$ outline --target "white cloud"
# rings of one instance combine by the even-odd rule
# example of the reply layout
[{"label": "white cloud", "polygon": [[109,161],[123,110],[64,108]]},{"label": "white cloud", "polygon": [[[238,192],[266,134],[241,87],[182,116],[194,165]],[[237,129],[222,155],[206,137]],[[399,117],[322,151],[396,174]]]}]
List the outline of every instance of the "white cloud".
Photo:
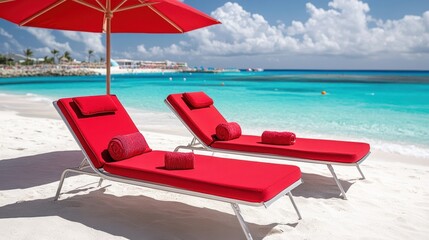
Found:
[{"label": "white cloud", "polygon": [[4,42],[4,45],[6,49],[10,49],[10,45],[11,44],[17,48],[18,49],[23,49],[23,47],[12,35],[2,28],[0,28],[0,36],[2,36],[6,38],[7,40],[10,44],[7,43],[8,42]]},{"label": "white cloud", "polygon": [[[141,57],[161,59],[168,58],[172,56],[182,56],[186,54],[188,54],[188,52],[186,51],[180,46],[176,44],[171,44],[170,46],[163,48],[156,46],[153,47],[148,49],[142,44],[137,46],[137,50]],[[187,44],[183,42],[179,44],[184,46]]]},{"label": "white cloud", "polygon": [[0,35],[10,39],[11,38],[12,38],[14,37],[2,28],[0,28]]},{"label": "white cloud", "polygon": [[[295,52],[302,53],[333,55],[372,56],[380,53],[397,54],[417,54],[416,49],[429,49],[429,29],[425,19],[429,12],[425,12],[423,16],[407,16],[398,20],[389,20],[385,21],[373,19],[369,14],[370,9],[369,6],[361,1],[349,0],[334,0],[329,3],[329,10],[317,9],[312,3],[307,3],[307,10],[310,15],[309,19],[305,23],[294,21],[291,26],[287,28],[287,34],[298,41],[298,48]],[[374,24],[374,27],[369,27]]]},{"label": "white cloud", "polygon": [[47,56],[52,57],[51,49],[48,47],[44,47],[40,48],[37,48],[33,50],[35,56]]},{"label": "white cloud", "polygon": [[142,44],[137,46],[137,51],[144,55],[145,55],[149,54],[144,45],[145,44]]},{"label": "white cloud", "polygon": [[375,34],[375,38],[383,39],[386,41],[382,42],[386,50],[393,49],[399,52],[404,53],[429,53],[429,10],[421,16],[412,16],[408,15],[399,20],[390,20],[378,24],[378,30]]},{"label": "white cloud", "polygon": [[317,8],[311,3],[306,4],[307,11],[311,16],[305,23],[293,21],[291,26],[287,28],[288,35],[296,39],[298,43],[296,51],[304,53],[339,54],[361,54],[363,49],[361,47],[366,47],[367,43],[362,41],[368,40],[370,33],[367,26],[369,7],[367,4],[360,1],[342,0],[335,0],[329,3],[330,9],[326,10]]},{"label": "white cloud", "polygon": [[92,50],[96,53],[100,54],[105,52],[105,49],[102,43],[102,34],[98,33],[77,32],[73,31],[61,31],[62,34],[66,37],[74,41],[83,43],[85,46],[86,50]]},{"label": "white cloud", "polygon": [[68,42],[63,43],[57,42],[56,38],[52,32],[52,30],[35,28],[25,28],[25,30],[32,34],[34,36],[45,46],[50,49],[56,49],[60,51],[61,52],[67,51],[72,52],[72,50]]},{"label": "white cloud", "polygon": [[[268,54],[290,53],[332,55],[349,55],[353,56],[372,55],[382,52],[387,53],[401,53],[412,54],[422,50],[428,51],[429,45],[429,12],[424,13],[423,16],[406,16],[402,19],[385,21],[375,20],[369,15],[370,8],[366,3],[356,0],[334,0],[329,3],[329,9],[318,8],[311,3],[307,3],[306,6],[309,17],[306,22],[293,21],[291,25],[287,27],[283,24],[271,25],[260,15],[247,12],[238,4],[229,2],[212,13],[212,16],[220,20],[224,24],[189,34],[198,44],[198,50],[203,53],[227,55]],[[375,28],[370,26],[375,24]]]},{"label": "white cloud", "polygon": [[204,54],[219,55],[241,55],[270,53],[277,49],[293,49],[296,44],[296,40],[284,34],[284,25],[280,24],[276,26],[270,25],[260,14],[252,14],[244,10],[239,4],[228,2],[223,6],[215,10],[212,14],[213,17],[221,21],[222,25],[212,27],[189,33],[190,37],[196,42],[198,47],[197,51]]},{"label": "white cloud", "polygon": [[[70,46],[69,42],[60,43],[57,39],[52,30],[35,28],[25,28],[26,32],[27,31],[37,38],[45,47],[39,48],[34,50],[36,54],[49,55],[50,50],[55,49],[59,50],[61,54],[66,51],[68,51],[73,54],[74,57],[85,57],[86,53],[73,52]],[[101,34],[69,31],[61,31],[62,34],[67,38],[73,41],[83,43],[87,50],[92,50],[96,53],[104,53],[105,49],[101,41]]]},{"label": "white cloud", "polygon": [[214,11],[211,15],[222,22],[222,24],[188,33],[190,40],[188,44],[172,45],[165,48],[155,46],[147,50],[143,45],[137,50],[141,53],[151,56],[172,54],[186,56],[240,56],[251,55],[274,56],[303,55],[370,57],[377,57],[385,55],[400,55],[404,57],[425,54],[429,53],[429,10],[421,16],[405,16],[401,19],[395,20],[382,20],[373,18],[370,14],[370,8],[368,4],[360,0],[331,0],[328,5],[327,9],[318,8],[310,2],[305,5],[309,16],[306,21],[294,21],[288,26],[282,23],[271,24],[261,15],[248,12],[237,3],[228,2]]}]

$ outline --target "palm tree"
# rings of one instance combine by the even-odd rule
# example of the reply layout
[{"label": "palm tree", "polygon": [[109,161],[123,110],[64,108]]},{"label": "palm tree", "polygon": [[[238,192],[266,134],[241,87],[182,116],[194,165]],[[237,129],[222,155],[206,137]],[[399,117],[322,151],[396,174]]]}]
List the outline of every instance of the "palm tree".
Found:
[{"label": "palm tree", "polygon": [[3,56],[1,53],[0,56],[0,64],[6,64],[7,60],[6,56]]},{"label": "palm tree", "polygon": [[90,64],[90,59],[92,55],[94,52],[93,50],[88,50],[88,61]]},{"label": "palm tree", "polygon": [[14,61],[12,58],[8,57],[7,60],[7,65],[9,66],[13,65]]},{"label": "palm tree", "polygon": [[70,52],[66,51],[65,50],[63,57],[64,58],[68,60],[69,61],[73,60],[72,59]]},{"label": "palm tree", "polygon": [[52,64],[54,62],[54,58],[50,58],[47,56],[45,56],[44,59],[44,63],[47,64]]},{"label": "palm tree", "polygon": [[33,53],[31,49],[28,48],[23,51],[23,52],[26,57],[26,64],[28,65],[30,63],[30,59],[33,55]]},{"label": "palm tree", "polygon": [[53,53],[54,63],[58,62],[56,61],[57,57],[58,53],[59,55],[59,51],[55,49],[54,49],[52,50],[51,51],[52,55]]}]

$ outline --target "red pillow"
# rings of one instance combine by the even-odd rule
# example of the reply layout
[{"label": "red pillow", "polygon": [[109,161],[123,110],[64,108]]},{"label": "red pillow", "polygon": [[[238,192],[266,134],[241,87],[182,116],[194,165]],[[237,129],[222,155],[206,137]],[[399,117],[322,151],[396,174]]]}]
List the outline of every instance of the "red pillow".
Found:
[{"label": "red pillow", "polygon": [[114,112],[118,110],[115,104],[111,98],[110,95],[101,95],[97,96],[79,97],[73,98],[73,100],[76,104],[83,115],[88,116],[103,113],[110,113]]},{"label": "red pillow", "polygon": [[211,106],[213,104],[213,100],[206,94],[203,92],[187,92],[189,93],[184,93],[183,95],[185,99],[192,107],[197,108],[202,108]]}]

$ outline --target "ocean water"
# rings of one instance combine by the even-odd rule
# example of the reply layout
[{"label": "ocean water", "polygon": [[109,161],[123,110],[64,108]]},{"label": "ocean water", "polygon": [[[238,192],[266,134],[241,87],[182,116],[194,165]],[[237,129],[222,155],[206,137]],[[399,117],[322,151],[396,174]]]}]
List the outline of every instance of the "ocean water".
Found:
[{"label": "ocean water", "polygon": [[[112,92],[118,96],[126,107],[159,113],[170,112],[163,101],[169,93],[204,91],[213,98],[217,107],[227,120],[239,122],[246,133],[260,134],[264,130],[282,130],[295,132],[297,136],[329,138],[364,141],[370,142],[374,147],[387,152],[393,152],[429,158],[429,71],[375,71],[268,70],[261,72],[220,73],[216,74],[198,73],[182,73],[115,75],[112,79]],[[31,94],[45,96],[53,99],[64,97],[101,94],[105,94],[105,81],[103,76],[83,77],[33,77],[0,79],[0,93]],[[326,91],[325,96],[320,93]]]}]

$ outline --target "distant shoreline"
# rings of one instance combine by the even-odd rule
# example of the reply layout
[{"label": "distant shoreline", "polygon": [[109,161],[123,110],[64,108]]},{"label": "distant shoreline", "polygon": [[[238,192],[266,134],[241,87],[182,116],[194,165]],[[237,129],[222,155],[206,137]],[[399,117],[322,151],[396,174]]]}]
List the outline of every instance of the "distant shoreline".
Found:
[{"label": "distant shoreline", "polygon": [[[367,83],[386,83],[429,84],[429,70],[338,70],[316,69],[307,70],[293,69],[265,69],[262,71],[251,71],[244,69],[192,69],[186,70],[182,69],[146,68],[134,68],[112,67],[111,74],[117,76],[124,75],[177,73],[190,74],[194,73],[199,74],[214,74],[225,73],[224,80],[249,81],[282,82],[282,81],[295,82],[334,82]],[[0,66],[0,79],[26,77],[39,77],[86,76],[101,76],[106,75],[106,69],[102,67],[71,65],[43,65],[21,66]],[[236,75],[236,73],[241,73],[241,75]],[[271,74],[266,73],[271,72]]]},{"label": "distant shoreline", "polygon": [[[402,73],[407,72],[424,72],[429,73],[429,69],[426,70],[422,69],[304,69],[306,68],[301,69],[297,69],[293,68],[289,69],[287,68],[283,69],[279,69],[275,68],[274,69],[266,68],[265,71],[286,71],[295,72],[295,71],[299,72],[303,71],[310,72],[391,72],[393,73],[398,72]],[[242,70],[246,70],[244,69],[239,69]]]},{"label": "distant shoreline", "polygon": [[[84,66],[68,65],[35,65],[31,66],[0,66],[0,78],[27,77],[59,76],[81,76],[102,75],[106,75],[106,69],[101,67]],[[159,73],[161,74],[166,73],[215,73],[236,72],[239,72],[239,70],[222,69],[212,70],[183,69],[157,68],[131,68],[111,67],[111,75],[136,74]]]},{"label": "distant shoreline", "polygon": [[4,67],[0,67],[0,78],[23,77],[48,76],[82,76],[97,75],[96,72],[86,68],[80,68],[65,66],[56,66],[43,65],[39,66],[28,66],[10,67],[8,66]]}]

